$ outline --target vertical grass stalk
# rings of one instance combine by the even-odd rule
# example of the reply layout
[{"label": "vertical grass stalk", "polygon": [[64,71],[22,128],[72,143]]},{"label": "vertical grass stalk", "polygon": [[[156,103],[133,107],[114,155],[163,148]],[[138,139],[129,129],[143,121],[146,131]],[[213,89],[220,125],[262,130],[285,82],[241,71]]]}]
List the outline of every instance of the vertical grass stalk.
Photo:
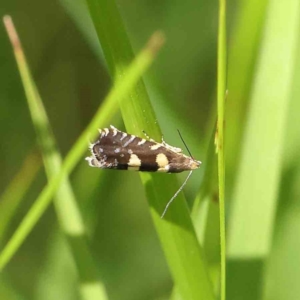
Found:
[{"label": "vertical grass stalk", "polygon": [[218,39],[218,66],[217,75],[218,79],[217,94],[217,101],[218,117],[216,141],[217,146],[218,160],[219,195],[220,211],[220,232],[221,254],[221,274],[220,279],[221,285],[220,292],[222,300],[226,300],[226,247],[225,224],[225,173],[224,150],[224,107],[226,95],[226,85],[227,81],[226,78],[227,72],[226,68],[227,63],[226,42],[226,0],[219,0],[219,16]]},{"label": "vertical grass stalk", "polygon": [[2,250],[0,254],[0,271],[4,268],[22,244],[28,235],[36,224],[51,202],[53,196],[66,176],[70,174],[87,149],[88,141],[93,139],[98,132],[97,129],[107,125],[118,109],[118,103],[127,96],[129,92],[147,69],[152,63],[159,48],[157,43],[150,42],[129,66],[126,70],[126,76],[116,82],[113,88],[100,106],[92,120],[71,149],[63,162],[60,170],[57,175],[50,179],[47,185],[40,194],[31,208],[11,238]]}]

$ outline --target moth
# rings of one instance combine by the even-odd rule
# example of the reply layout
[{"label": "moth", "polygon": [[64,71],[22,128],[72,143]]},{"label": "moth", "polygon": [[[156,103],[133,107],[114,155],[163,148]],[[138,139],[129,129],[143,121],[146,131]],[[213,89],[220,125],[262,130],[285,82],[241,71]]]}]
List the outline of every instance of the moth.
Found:
[{"label": "moth", "polygon": [[182,149],[168,145],[163,139],[161,143],[155,141],[147,136],[148,139],[141,138],[134,135],[123,132],[111,125],[110,128],[99,129],[100,134],[98,140],[90,145],[91,156],[86,158],[90,166],[104,169],[127,170],[150,172],[179,173],[185,171],[190,171],[190,172],[183,184],[167,204],[162,216],[163,217],[171,203],[183,188],[193,171],[194,170],[200,167],[201,162],[196,160],[191,156],[187,156],[183,154]]}]

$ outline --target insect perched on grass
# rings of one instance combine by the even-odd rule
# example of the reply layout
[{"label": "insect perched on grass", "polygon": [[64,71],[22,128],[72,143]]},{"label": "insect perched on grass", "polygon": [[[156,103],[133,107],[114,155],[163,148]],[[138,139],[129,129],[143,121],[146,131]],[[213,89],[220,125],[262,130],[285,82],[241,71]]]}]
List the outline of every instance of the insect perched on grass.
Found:
[{"label": "insect perched on grass", "polygon": [[99,129],[100,134],[99,139],[94,143],[90,145],[92,156],[86,158],[90,166],[104,169],[129,170],[151,172],[178,173],[184,171],[191,171],[179,189],[169,201],[166,206],[162,216],[164,216],[169,206],[183,188],[192,173],[193,170],[199,168],[201,162],[196,160],[191,156],[187,156],[183,154],[181,149],[168,145],[164,140],[160,143],[148,138],[148,140],[123,132],[111,125],[110,128]]}]

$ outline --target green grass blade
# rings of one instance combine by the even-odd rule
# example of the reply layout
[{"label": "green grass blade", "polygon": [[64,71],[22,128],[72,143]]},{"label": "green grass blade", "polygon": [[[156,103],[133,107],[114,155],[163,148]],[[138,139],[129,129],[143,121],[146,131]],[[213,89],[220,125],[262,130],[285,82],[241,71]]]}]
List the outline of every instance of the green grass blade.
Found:
[{"label": "green grass blade", "polygon": [[298,160],[298,164],[292,172],[290,171],[285,174],[282,197],[282,202],[280,206],[281,211],[277,213],[275,238],[273,240],[273,244],[272,251],[266,265],[265,272],[263,295],[262,299],[270,299],[274,300],[289,299],[297,299],[300,292],[299,280],[300,264],[300,259],[299,255],[300,247],[300,242],[299,238],[300,232],[300,175],[300,165]]},{"label": "green grass blade", "polygon": [[220,218],[218,192],[218,161],[215,149],[215,135],[216,127],[214,125],[205,161],[203,181],[200,189],[195,199],[193,206],[192,215],[193,223],[195,224],[198,240],[202,242],[211,280],[215,291],[219,291],[220,281],[220,265],[221,261],[220,252],[220,243],[219,239],[220,235]]},{"label": "green grass blade", "polygon": [[249,95],[252,82],[255,64],[262,35],[262,30],[265,19],[265,14],[268,0],[253,0],[251,1],[239,1],[238,4],[240,7],[231,37],[228,54],[228,81],[229,99],[226,104],[226,165],[227,163],[226,177],[227,187],[231,186],[236,174],[236,168],[240,152],[242,135],[245,127],[245,117],[249,100]]},{"label": "green grass blade", "polygon": [[[86,229],[84,224],[70,183],[67,176],[62,180],[61,185],[57,191],[54,202],[59,222],[63,231],[66,236],[76,264],[80,280],[80,288],[82,299],[90,299],[90,295],[98,299],[107,299],[105,288],[100,280],[88,245],[87,244]],[[25,56],[23,52],[22,47],[10,17],[6,17],[4,21],[14,49],[16,59],[19,69],[28,103],[29,108],[40,146],[48,179],[54,178],[61,168],[61,156],[57,149],[56,144],[47,115],[40,96],[28,67]]]},{"label": "green grass blade", "polygon": [[271,244],[274,216],[281,168],[282,152],[284,140],[284,131],[291,88],[295,59],[296,39],[299,34],[299,1],[293,0],[284,2],[273,0],[269,2],[268,11],[259,63],[253,89],[250,110],[245,135],[245,141],[243,147],[241,164],[238,172],[231,217],[229,225],[229,256],[237,258],[264,258],[269,253]]},{"label": "green grass blade", "polygon": [[24,195],[33,181],[37,174],[37,173],[41,166],[41,158],[36,154],[38,153],[31,152],[26,158],[22,166],[19,171],[10,183],[3,193],[0,198],[0,243],[1,245],[7,229],[13,216],[18,208],[21,202]]},{"label": "green grass blade", "polygon": [[60,184],[67,175],[71,173],[74,168],[83,155],[87,150],[88,141],[94,138],[97,133],[97,128],[106,126],[110,119],[118,111],[118,102],[126,96],[153,61],[158,48],[157,40],[154,38],[147,46],[137,57],[128,68],[126,74],[122,80],[117,81],[113,88],[97,111],[95,116],[67,155],[58,174],[53,178],[49,182],[43,190],[30,210],[23,220],[18,228],[5,247],[1,252],[0,257],[0,270],[3,269],[28,235],[50,203],[53,196]]},{"label": "green grass blade", "polygon": [[[166,204],[175,192],[178,186],[176,180],[170,176],[163,174],[146,174],[141,174],[142,181],[145,187],[147,197],[151,210],[151,214],[173,277],[176,285],[181,295],[185,299],[213,299],[212,289],[203,260],[202,251],[198,243],[195,233],[184,198],[181,193],[171,205],[164,219],[160,218]],[[109,70],[114,79],[122,78],[125,68],[133,57],[133,52],[125,29],[114,1],[108,0],[87,0],[88,5],[90,10]],[[128,131],[137,135],[141,135],[144,129],[153,139],[161,140],[161,132],[143,82],[141,80],[131,93],[126,102],[122,102],[120,105],[125,124]]]},{"label": "green grass blade", "polygon": [[[114,1],[100,0],[87,0],[89,10],[100,41],[107,65],[109,71],[114,80],[122,79],[125,74],[127,66],[133,60],[134,56],[126,31],[119,15],[116,11]],[[155,115],[143,82],[140,80],[132,91],[131,91],[127,100],[120,102],[121,111],[123,116],[127,116],[124,120],[126,127],[130,133],[142,135],[141,130],[145,130],[149,136],[155,139],[161,139],[161,132],[158,125],[156,125],[156,120]]]},{"label": "green grass blade", "polygon": [[224,150],[224,106],[226,94],[226,87],[227,81],[226,76],[227,72],[226,67],[227,56],[226,47],[226,0],[219,0],[219,18],[218,41],[218,81],[217,94],[218,110],[217,133],[216,140],[218,156],[219,199],[220,207],[220,234],[221,256],[221,274],[220,278],[221,284],[220,291],[221,299],[225,300],[226,296],[226,253],[225,220],[225,173]]},{"label": "green grass blade", "polygon": [[[300,36],[298,33],[297,38],[297,44],[293,78],[292,77],[291,98],[289,104],[287,123],[284,136],[284,167],[281,178],[279,197],[279,201],[276,214],[276,220],[272,242],[272,248],[270,254],[267,259],[264,277],[263,299],[281,300],[282,299],[297,299],[300,294],[299,276],[300,272],[300,238],[300,173],[300,162],[299,158],[300,148],[300,129],[299,125],[300,103],[300,88],[299,84],[300,80]],[[300,32],[300,23],[298,20],[298,32]]]}]

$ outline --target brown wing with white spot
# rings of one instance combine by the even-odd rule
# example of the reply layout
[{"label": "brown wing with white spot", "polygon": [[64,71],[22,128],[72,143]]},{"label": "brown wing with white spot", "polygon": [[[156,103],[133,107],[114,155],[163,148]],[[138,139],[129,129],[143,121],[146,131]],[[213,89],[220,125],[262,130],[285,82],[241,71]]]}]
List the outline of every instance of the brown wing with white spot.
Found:
[{"label": "brown wing with white spot", "polygon": [[175,173],[194,169],[199,167],[200,163],[187,156],[185,156],[180,148],[172,147],[164,142],[158,143],[152,140],[149,141],[121,131],[112,126],[109,128],[105,128],[100,131],[99,139],[93,144],[90,147],[92,153],[91,157],[86,158],[91,166],[107,169],[129,170],[133,170],[151,172],[164,172]]}]

